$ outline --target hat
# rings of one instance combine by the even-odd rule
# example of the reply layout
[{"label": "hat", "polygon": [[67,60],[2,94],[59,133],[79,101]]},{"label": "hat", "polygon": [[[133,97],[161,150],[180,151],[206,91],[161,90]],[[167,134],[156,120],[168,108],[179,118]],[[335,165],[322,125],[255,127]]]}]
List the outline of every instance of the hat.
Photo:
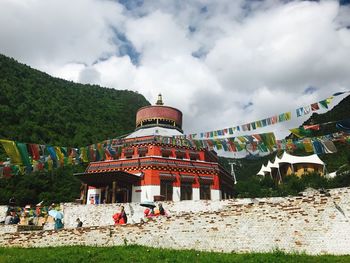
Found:
[{"label": "hat", "polygon": [[30,205],[26,205],[25,208],[26,209],[30,209],[32,207]]},{"label": "hat", "polygon": [[36,203],[36,206],[42,206],[43,202],[42,200],[41,203],[40,201],[37,205]]}]

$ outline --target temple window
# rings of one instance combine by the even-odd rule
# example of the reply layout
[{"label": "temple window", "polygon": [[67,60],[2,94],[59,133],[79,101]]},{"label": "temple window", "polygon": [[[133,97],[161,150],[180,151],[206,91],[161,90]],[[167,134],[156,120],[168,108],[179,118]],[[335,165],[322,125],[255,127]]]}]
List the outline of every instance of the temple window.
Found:
[{"label": "temple window", "polygon": [[169,157],[170,156],[172,152],[170,148],[161,148],[161,151],[162,157]]},{"label": "temple window", "polygon": [[180,188],[181,194],[180,192],[181,198],[179,199],[184,200],[192,200],[192,183],[186,182],[181,182],[181,188],[180,186],[181,190]]},{"label": "temple window", "polygon": [[161,180],[160,185],[160,193],[164,198],[165,201],[172,201],[173,193],[173,181],[165,180]]},{"label": "temple window", "polygon": [[200,187],[200,199],[203,200],[210,200],[211,198],[211,193],[210,184],[201,184]]},{"label": "temple window", "polygon": [[145,157],[148,151],[148,148],[146,147],[139,147],[138,149],[138,153],[139,157]]},{"label": "temple window", "polygon": [[125,149],[124,150],[124,154],[126,158],[132,158],[133,152],[134,154],[134,149],[132,148],[127,148]]},{"label": "temple window", "polygon": [[176,179],[174,174],[170,173],[160,173],[160,193],[164,198],[164,200],[168,201],[172,201],[173,191],[173,183],[175,180]]},{"label": "temple window", "polygon": [[189,155],[191,160],[199,160],[199,153],[197,152],[190,152]]},{"label": "temple window", "polygon": [[176,150],[175,153],[177,159],[183,159],[185,157],[186,153],[184,150]]}]

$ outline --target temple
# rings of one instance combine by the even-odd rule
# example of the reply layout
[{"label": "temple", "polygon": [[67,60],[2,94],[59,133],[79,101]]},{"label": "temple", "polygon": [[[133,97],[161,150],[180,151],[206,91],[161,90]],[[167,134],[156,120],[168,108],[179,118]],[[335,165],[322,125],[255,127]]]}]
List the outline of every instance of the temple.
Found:
[{"label": "temple", "polygon": [[82,201],[87,204],[125,202],[159,201],[163,200],[170,201],[193,200],[219,200],[233,197],[234,189],[234,180],[230,173],[223,168],[218,162],[218,158],[215,152],[208,149],[196,147],[179,142],[185,139],[182,128],[182,112],[172,107],[164,106],[162,97],[160,94],[155,105],[140,108],[136,115],[136,128],[134,132],[122,139],[113,141],[108,160],[89,163],[85,173],[75,174],[82,182]]}]

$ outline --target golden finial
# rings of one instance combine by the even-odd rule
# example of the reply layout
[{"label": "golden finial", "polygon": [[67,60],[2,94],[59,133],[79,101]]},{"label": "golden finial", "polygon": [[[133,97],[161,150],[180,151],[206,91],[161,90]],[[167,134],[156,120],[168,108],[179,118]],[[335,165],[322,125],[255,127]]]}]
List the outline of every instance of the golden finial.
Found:
[{"label": "golden finial", "polygon": [[156,104],[157,105],[163,105],[164,104],[162,100],[162,95],[160,94],[158,94],[158,98]]}]

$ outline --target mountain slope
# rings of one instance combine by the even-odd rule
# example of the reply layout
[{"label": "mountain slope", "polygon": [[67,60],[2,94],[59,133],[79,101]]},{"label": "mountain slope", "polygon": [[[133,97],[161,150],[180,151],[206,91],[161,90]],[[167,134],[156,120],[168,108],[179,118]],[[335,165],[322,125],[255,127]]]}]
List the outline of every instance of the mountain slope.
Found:
[{"label": "mountain slope", "polygon": [[76,147],[86,145],[125,134],[134,130],[135,124],[135,116],[137,109],[150,104],[142,95],[130,91],[104,88],[94,85],[83,85],[52,77],[44,73],[17,62],[13,59],[0,55],[0,137],[18,141]]}]

